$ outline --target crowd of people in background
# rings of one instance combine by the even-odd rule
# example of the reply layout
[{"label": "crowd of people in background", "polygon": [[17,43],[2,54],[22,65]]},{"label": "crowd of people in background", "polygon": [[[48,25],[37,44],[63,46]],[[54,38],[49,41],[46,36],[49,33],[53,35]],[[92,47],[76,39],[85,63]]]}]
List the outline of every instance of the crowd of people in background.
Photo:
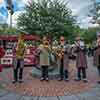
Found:
[{"label": "crowd of people in background", "polygon": [[[75,80],[78,81],[88,82],[87,77],[87,70],[88,66],[87,61],[87,53],[90,56],[94,56],[94,60],[93,61],[95,66],[97,66],[98,74],[100,78],[100,33],[98,33],[97,36],[96,44],[92,49],[90,45],[89,44],[87,48],[85,42],[80,38],[82,37],[77,36],[73,45],[69,44],[66,37],[62,36],[61,35],[57,42],[57,40],[54,40],[51,46],[51,40],[46,36],[43,36],[41,44],[37,46],[37,50],[36,57],[38,54],[39,58],[39,64],[41,67],[41,76],[40,80],[42,81],[44,80],[49,81],[48,69],[50,65],[50,59],[53,59],[51,55],[52,54],[54,54],[57,60],[57,65],[59,68],[59,76],[58,80],[60,81],[65,80],[65,81],[69,81],[69,63],[71,59],[74,59],[76,61],[77,77]],[[21,33],[19,36],[18,41],[16,45],[13,49],[14,55],[15,56],[13,60],[13,83],[19,82],[20,83],[24,82],[23,81],[23,75],[24,63],[24,59],[26,48],[24,40],[24,33]],[[4,51],[1,47],[0,49],[0,57],[2,57],[4,53]],[[97,82],[100,83],[100,80]]]}]

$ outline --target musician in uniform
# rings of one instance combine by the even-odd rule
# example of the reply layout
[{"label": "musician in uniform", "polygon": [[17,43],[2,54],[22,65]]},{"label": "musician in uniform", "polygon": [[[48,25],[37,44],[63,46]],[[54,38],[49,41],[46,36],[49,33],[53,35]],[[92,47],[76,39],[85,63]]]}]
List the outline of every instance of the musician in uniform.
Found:
[{"label": "musician in uniform", "polygon": [[68,43],[66,41],[64,36],[61,36],[60,39],[59,43],[60,41],[60,45],[58,47],[57,53],[58,57],[58,61],[59,71],[59,79],[58,80],[60,81],[64,79],[66,81],[70,80],[68,79],[69,73],[68,75],[69,71],[68,73],[69,63],[69,59],[70,51],[70,47]]},{"label": "musician in uniform", "polygon": [[[97,68],[99,76],[100,78],[100,33],[97,33],[97,39],[96,44],[94,48],[94,65],[98,67]],[[100,80],[98,82],[100,85]]]},{"label": "musician in uniform", "polygon": [[76,37],[75,46],[76,60],[77,76],[77,79],[75,80],[80,81],[81,79],[85,82],[87,82],[86,74],[87,64],[86,54],[86,50],[85,46],[84,41],[82,41],[80,37]]},{"label": "musician in uniform", "polygon": [[48,81],[49,80],[48,75],[48,68],[50,65],[50,59],[49,58],[50,50],[49,39],[48,41],[47,37],[43,37],[42,43],[43,42],[39,47],[38,49],[39,51],[39,56],[40,60],[39,58],[40,62],[41,63],[39,63],[41,67],[41,75],[42,73],[41,78],[40,80],[43,81],[44,80]]},{"label": "musician in uniform", "polygon": [[14,64],[13,62],[14,66],[13,65],[14,69],[13,67],[14,78],[13,83],[16,83],[18,80],[20,84],[21,83],[23,82],[22,79],[23,73],[24,63],[25,49],[26,51],[25,47],[24,38],[24,33],[21,33],[19,36],[17,45],[16,46],[14,50]]}]

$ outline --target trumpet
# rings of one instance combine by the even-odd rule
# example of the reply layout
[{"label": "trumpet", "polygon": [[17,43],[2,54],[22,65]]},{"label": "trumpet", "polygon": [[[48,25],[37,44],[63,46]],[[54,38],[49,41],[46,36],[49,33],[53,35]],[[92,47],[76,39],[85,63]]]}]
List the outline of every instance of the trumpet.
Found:
[{"label": "trumpet", "polygon": [[44,48],[49,48],[49,45],[43,45]]},{"label": "trumpet", "polygon": [[46,44],[42,44],[39,46],[40,50],[44,48],[45,50],[49,52],[50,50],[51,52],[50,46]]}]

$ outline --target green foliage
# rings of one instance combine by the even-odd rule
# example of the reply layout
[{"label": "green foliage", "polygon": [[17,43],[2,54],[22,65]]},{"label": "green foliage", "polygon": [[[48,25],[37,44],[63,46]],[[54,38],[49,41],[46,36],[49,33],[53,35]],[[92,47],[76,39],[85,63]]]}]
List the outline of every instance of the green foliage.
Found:
[{"label": "green foliage", "polygon": [[90,11],[90,12],[89,16],[93,18],[92,19],[91,23],[95,24],[95,23],[100,25],[100,2],[96,2],[95,0],[93,1],[94,3],[91,8]]},{"label": "green foliage", "polygon": [[31,34],[46,35],[48,35],[52,37],[55,36],[63,35],[67,36],[73,33],[74,32],[73,28],[74,30],[74,25],[75,21],[72,15],[71,14],[71,10],[67,8],[67,3],[63,1],[57,0],[37,0],[37,2],[36,2],[33,0],[32,1],[32,2],[27,5],[26,4],[26,9],[25,13],[23,13],[19,16],[17,25],[19,26],[17,27],[25,31],[26,31]]},{"label": "green foliage", "polygon": [[78,34],[76,34],[83,38],[86,43],[88,44],[92,44],[96,39],[96,33],[100,31],[100,28],[98,27],[90,27],[92,28],[85,29],[81,29],[77,28],[77,30]]},{"label": "green foliage", "polygon": [[8,26],[7,24],[3,24],[5,25],[0,25],[0,34],[10,35],[14,35],[15,33],[15,35],[19,34],[19,31],[17,29],[9,27]]},{"label": "green foliage", "polygon": [[98,27],[92,27],[90,28],[89,28],[85,31],[83,35],[82,35],[87,43],[93,43],[96,39],[96,34],[99,30],[100,32],[100,28]]}]

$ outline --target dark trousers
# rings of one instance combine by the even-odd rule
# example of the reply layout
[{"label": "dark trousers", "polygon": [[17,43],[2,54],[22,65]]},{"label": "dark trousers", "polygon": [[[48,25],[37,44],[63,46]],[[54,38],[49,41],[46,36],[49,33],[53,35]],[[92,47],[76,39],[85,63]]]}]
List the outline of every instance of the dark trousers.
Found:
[{"label": "dark trousers", "polygon": [[68,70],[65,70],[64,73],[65,79],[69,78],[68,77]]},{"label": "dark trousers", "polygon": [[48,66],[41,66],[42,76],[44,78],[48,78]]},{"label": "dark trousers", "polygon": [[17,81],[18,81],[18,77],[20,81],[21,79],[22,81],[23,70],[24,69],[20,67],[21,63],[21,60],[19,58],[17,61],[17,65],[15,69],[14,70],[14,80]]},{"label": "dark trousers", "polygon": [[65,78],[63,77],[68,78],[68,70],[66,70],[68,69],[64,70],[64,66],[63,59],[61,59],[61,63],[59,71],[60,75],[60,78]]},{"label": "dark trousers", "polygon": [[63,78],[64,73],[63,70],[64,69],[63,64],[63,59],[61,59],[61,62],[59,72],[60,76],[59,74],[60,78]]},{"label": "dark trousers", "polygon": [[87,78],[86,77],[86,68],[81,67],[79,68],[78,69],[77,75],[78,79],[84,78],[83,79]]},{"label": "dark trousers", "polygon": [[97,68],[99,76],[100,76],[100,54],[99,57],[99,66],[97,66]]},{"label": "dark trousers", "polygon": [[98,66],[97,67],[97,68],[99,76],[100,78],[100,65]]}]

